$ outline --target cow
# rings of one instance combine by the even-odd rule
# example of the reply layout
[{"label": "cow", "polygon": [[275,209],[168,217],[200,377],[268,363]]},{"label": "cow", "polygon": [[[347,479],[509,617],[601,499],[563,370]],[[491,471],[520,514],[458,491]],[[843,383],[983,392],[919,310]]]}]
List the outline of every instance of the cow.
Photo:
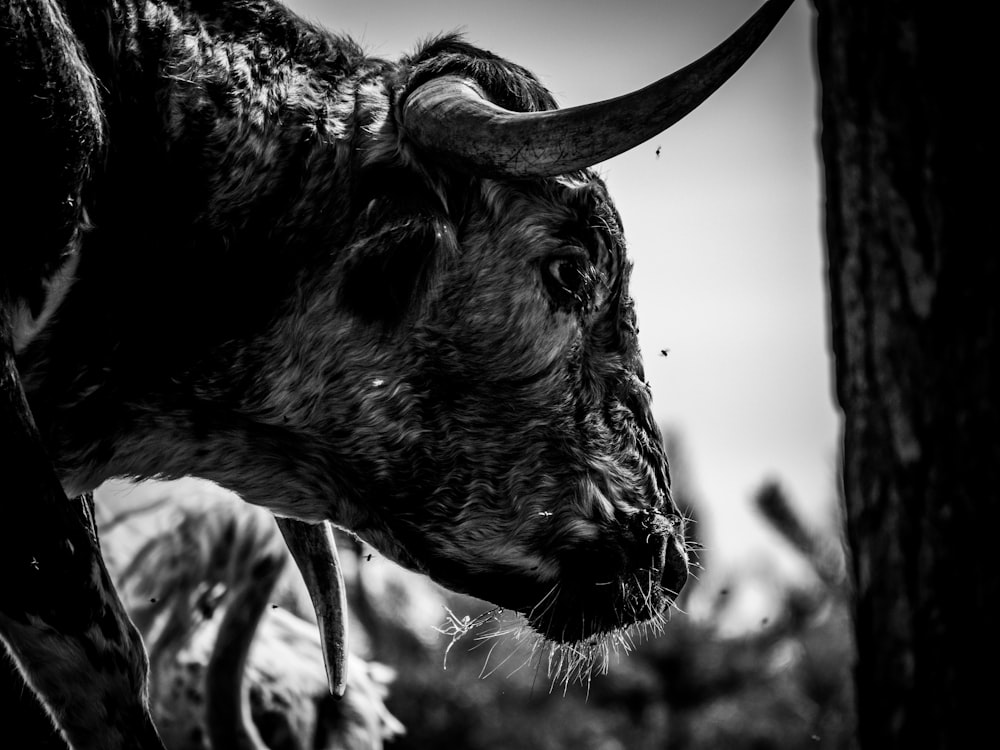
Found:
[{"label": "cow", "polygon": [[8,0],[0,8],[5,199],[0,203],[0,415],[5,525],[0,532],[0,636],[70,744],[78,748],[161,747],[147,704],[147,657],[102,561],[90,493],[108,477],[203,477],[271,510],[314,595],[333,691],[343,691],[343,596],[328,524],[351,531],[388,557],[443,584],[521,613],[542,639],[584,657],[633,627],[659,627],[688,575],[682,519],[671,499],[668,468],[644,381],[620,218],[593,165],[643,142],[689,113],[738,69],[779,20],[792,0],[770,0],[719,48],[641,91],[563,111],[529,71],[451,35],[437,37],[397,62],[371,58],[354,42],[305,22],[275,0]]}]

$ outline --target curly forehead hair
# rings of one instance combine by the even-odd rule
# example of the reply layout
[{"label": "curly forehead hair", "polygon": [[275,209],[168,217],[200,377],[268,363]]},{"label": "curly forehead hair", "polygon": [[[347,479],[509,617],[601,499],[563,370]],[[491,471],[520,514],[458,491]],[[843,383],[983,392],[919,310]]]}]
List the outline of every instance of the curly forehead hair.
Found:
[{"label": "curly forehead hair", "polygon": [[465,42],[461,35],[453,33],[434,37],[420,47],[414,55],[401,59],[396,81],[396,90],[401,93],[400,104],[410,92],[427,81],[445,75],[457,75],[475,80],[495,103],[509,110],[522,112],[551,110],[557,107],[554,97],[550,94],[532,73],[523,67],[503,59],[488,51],[477,48]]},{"label": "curly forehead hair", "polygon": [[538,211],[538,220],[544,222],[548,219],[554,223],[574,218],[581,220],[599,219],[608,225],[609,239],[622,240],[620,218],[609,197],[603,180],[590,171],[569,175],[538,180],[514,182],[482,179],[480,190],[486,208],[492,219],[502,220],[513,203],[531,202],[533,209]]}]

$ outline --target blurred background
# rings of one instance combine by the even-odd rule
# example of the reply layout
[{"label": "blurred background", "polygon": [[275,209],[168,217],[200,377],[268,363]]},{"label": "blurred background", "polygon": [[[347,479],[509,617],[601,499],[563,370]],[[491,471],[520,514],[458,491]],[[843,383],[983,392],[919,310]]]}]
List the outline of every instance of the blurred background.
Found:
[{"label": "blurred background", "polygon": [[[516,629],[495,640],[476,636],[510,626],[489,616],[490,604],[450,594],[392,565],[353,539],[339,538],[350,594],[355,703],[334,705],[325,697],[317,640],[280,618],[309,622],[312,612],[301,596],[275,590],[251,659],[255,721],[271,747],[423,748],[576,750],[853,748],[852,653],[840,526],[837,471],[838,416],[832,396],[827,326],[811,5],[799,0],[748,64],[711,99],[670,131],[599,167],[621,212],[635,269],[632,284],[655,412],[669,446],[678,501],[692,514],[703,566],[661,637],[634,642],[631,655],[613,654],[607,675],[566,685],[550,677],[545,659]],[[759,6],[759,0],[671,0],[606,3],[559,0],[438,0],[434,2],[287,0],[300,15],[357,39],[373,55],[394,59],[440,31],[462,30],[469,41],[530,68],[566,107],[634,90],[690,62],[724,39]],[[282,546],[260,543],[272,530],[233,498],[207,484],[186,480],[178,483],[105,486],[99,505],[110,564],[158,663],[185,664],[185,670],[165,672],[177,685],[154,689],[158,722],[181,738],[173,747],[204,747],[203,727],[185,724],[194,707],[176,702],[194,667],[205,668],[220,626],[214,613],[243,591],[237,574]],[[285,744],[288,706],[312,706],[312,736],[305,745]],[[223,544],[243,551],[224,572],[197,568],[198,555]],[[283,681],[313,686],[311,697],[277,699]],[[184,528],[220,536],[185,543]],[[273,658],[277,642],[303,658]],[[293,679],[279,674],[293,664],[302,672]],[[202,515],[208,507],[222,515],[208,523]]]}]

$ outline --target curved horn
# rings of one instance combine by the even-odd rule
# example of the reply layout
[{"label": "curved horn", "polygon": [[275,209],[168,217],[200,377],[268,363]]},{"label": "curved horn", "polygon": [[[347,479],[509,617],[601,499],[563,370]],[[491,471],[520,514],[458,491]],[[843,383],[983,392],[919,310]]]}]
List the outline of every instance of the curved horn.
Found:
[{"label": "curved horn", "polygon": [[421,85],[405,100],[401,119],[404,133],[436,157],[484,176],[519,178],[553,176],[588,167],[626,151],[660,133],[692,111],[734,74],[765,39],[794,0],[768,0],[757,12],[724,42],[695,62],[642,89],[610,100],[559,110],[526,113],[512,112],[490,102],[474,82],[457,76],[442,76]]},{"label": "curved horn", "polygon": [[276,517],[278,527],[304,580],[316,614],[330,691],[337,698],[343,697],[346,689],[347,615],[346,590],[331,525],[326,522],[311,524],[288,518]]}]

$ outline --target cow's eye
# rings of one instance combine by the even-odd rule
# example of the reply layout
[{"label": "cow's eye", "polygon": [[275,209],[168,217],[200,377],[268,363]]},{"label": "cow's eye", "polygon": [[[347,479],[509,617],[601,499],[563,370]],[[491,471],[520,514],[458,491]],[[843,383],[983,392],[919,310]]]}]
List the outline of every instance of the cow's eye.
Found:
[{"label": "cow's eye", "polygon": [[544,280],[549,293],[558,304],[586,304],[590,299],[593,283],[593,273],[588,262],[579,257],[569,256],[561,256],[549,260],[544,268]]},{"label": "cow's eye", "polygon": [[580,261],[574,258],[558,258],[549,262],[548,271],[554,283],[563,290],[571,293],[580,290],[583,285],[585,272]]}]

